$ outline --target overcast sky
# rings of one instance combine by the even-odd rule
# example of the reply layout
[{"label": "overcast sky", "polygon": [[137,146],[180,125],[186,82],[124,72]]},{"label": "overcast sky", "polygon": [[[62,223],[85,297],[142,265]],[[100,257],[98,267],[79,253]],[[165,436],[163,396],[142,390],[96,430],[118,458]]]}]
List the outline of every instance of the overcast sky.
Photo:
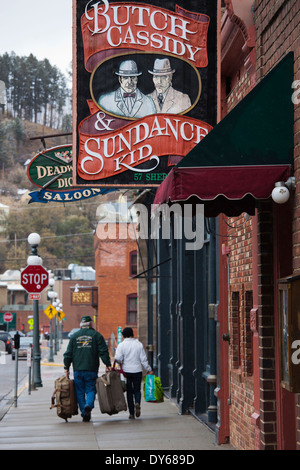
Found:
[{"label": "overcast sky", "polygon": [[51,64],[56,66],[65,74],[72,59],[72,0],[0,0],[0,55],[14,51],[18,56],[27,56],[32,52],[40,61],[47,57]]}]

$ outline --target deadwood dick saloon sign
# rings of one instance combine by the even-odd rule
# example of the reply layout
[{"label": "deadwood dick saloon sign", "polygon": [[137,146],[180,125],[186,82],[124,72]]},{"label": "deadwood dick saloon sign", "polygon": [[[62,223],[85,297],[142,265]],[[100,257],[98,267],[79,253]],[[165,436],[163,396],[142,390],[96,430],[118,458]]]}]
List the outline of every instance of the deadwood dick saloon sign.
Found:
[{"label": "deadwood dick saloon sign", "polygon": [[76,129],[73,144],[76,161],[74,165],[74,184],[81,186],[88,185],[106,187],[137,187],[158,186],[166,176],[172,167],[202,140],[216,123],[217,83],[217,48],[216,44],[217,0],[148,1],[142,2],[122,2],[74,0],[75,43],[74,98]]}]

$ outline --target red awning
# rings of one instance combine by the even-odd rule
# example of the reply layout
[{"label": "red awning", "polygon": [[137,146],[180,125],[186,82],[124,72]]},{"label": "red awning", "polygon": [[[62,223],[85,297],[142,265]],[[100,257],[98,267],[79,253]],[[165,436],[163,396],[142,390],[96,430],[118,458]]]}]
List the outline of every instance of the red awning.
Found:
[{"label": "red awning", "polygon": [[224,213],[228,215],[237,215],[242,212],[247,212],[253,216],[257,199],[266,199],[270,197],[276,181],[286,181],[291,175],[291,166],[287,165],[275,165],[273,166],[211,167],[181,168],[173,168],[163,183],[158,188],[154,202],[154,206],[164,203],[192,203],[196,202],[205,205],[205,215],[213,217],[220,213]]}]

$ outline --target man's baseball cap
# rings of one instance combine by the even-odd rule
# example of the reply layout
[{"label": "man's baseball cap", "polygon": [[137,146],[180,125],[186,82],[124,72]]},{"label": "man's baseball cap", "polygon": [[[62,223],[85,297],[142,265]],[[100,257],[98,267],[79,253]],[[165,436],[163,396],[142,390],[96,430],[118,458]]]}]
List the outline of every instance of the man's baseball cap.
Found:
[{"label": "man's baseball cap", "polygon": [[86,323],[91,322],[93,321],[91,317],[89,316],[83,316],[81,319],[81,323]]}]

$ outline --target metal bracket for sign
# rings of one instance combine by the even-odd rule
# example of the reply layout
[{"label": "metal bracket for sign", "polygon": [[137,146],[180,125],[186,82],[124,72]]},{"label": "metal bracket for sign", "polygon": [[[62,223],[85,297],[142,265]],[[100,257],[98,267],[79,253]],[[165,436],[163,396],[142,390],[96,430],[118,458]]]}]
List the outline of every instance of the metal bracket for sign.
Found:
[{"label": "metal bracket for sign", "polygon": [[69,136],[73,134],[71,133],[64,133],[60,134],[55,134],[39,136],[33,137],[28,140],[41,140],[42,143],[44,148],[46,149],[46,146],[45,139],[50,138],[60,137]]}]

